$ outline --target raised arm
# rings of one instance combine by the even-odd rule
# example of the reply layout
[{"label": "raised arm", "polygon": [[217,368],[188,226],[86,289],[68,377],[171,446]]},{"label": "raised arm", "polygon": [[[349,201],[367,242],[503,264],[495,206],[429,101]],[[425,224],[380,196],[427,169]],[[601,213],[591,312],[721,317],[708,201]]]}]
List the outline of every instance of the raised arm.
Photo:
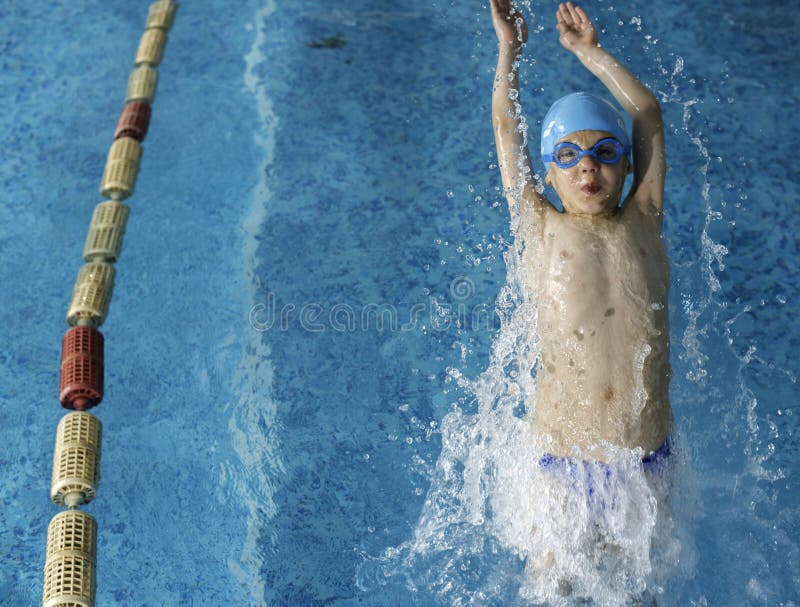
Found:
[{"label": "raised arm", "polygon": [[500,170],[505,194],[512,214],[518,201],[521,214],[531,209],[542,213],[555,210],[546,198],[537,191],[525,134],[522,129],[522,122],[519,92],[518,61],[527,38],[527,29],[522,15],[515,9],[512,0],[490,0],[492,18],[499,45],[497,67],[494,81],[492,101],[492,121]]},{"label": "raised arm", "polygon": [[665,173],[666,169],[662,118],[659,104],[655,96],[609,53],[600,47],[596,31],[586,13],[579,7],[569,2],[559,5],[557,13],[557,26],[562,46],[575,54],[582,64],[602,82],[633,120],[633,148],[634,182],[630,197],[646,214],[662,214]]}]

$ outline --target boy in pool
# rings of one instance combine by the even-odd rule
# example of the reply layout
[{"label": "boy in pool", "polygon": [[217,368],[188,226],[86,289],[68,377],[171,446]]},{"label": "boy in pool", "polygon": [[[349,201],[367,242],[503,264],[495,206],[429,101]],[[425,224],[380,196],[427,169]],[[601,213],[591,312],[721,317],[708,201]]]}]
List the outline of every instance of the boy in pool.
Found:
[{"label": "boy in pool", "polygon": [[[533,174],[520,119],[518,61],[527,38],[526,24],[511,0],[490,0],[493,22],[500,46],[493,93],[492,116],[502,180],[512,215],[519,214],[518,236],[524,243],[522,261],[536,308],[540,355],[537,370],[537,392],[532,424],[537,441],[552,459],[611,460],[615,450],[641,448],[645,469],[669,453],[669,435],[672,419],[669,397],[668,261],[661,238],[665,161],[661,112],[655,96],[598,43],[597,33],[585,12],[571,3],[560,4],[556,13],[559,40],[607,89],[633,120],[632,150],[622,117],[610,103],[587,93],[576,93],[555,101],[542,123],[541,152],[546,169],[545,182],[554,188],[565,210],[558,212],[529,176]],[[633,171],[632,190],[620,204],[625,177]]]}]

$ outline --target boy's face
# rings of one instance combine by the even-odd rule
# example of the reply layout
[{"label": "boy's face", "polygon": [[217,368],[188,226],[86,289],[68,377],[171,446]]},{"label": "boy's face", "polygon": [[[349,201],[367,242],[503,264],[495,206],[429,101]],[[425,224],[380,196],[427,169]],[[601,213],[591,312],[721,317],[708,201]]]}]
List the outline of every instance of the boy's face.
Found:
[{"label": "boy's face", "polygon": [[[549,163],[545,181],[554,187],[567,213],[596,216],[610,215],[618,207],[625,179],[632,169],[626,157],[621,158],[613,164],[604,164],[591,155],[583,155],[575,166],[560,169],[555,163]],[[572,133],[560,139],[557,143],[570,142],[577,145],[584,150],[588,150],[601,139],[613,137],[611,133],[604,131],[585,130]]]}]

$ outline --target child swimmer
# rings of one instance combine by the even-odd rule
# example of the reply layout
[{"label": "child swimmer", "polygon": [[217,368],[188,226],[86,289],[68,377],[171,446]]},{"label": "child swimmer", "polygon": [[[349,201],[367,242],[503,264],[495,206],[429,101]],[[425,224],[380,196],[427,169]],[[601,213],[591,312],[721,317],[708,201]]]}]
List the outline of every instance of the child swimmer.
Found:
[{"label": "child swimmer", "polygon": [[[565,211],[559,212],[527,175],[533,174],[517,107],[519,94],[518,61],[528,36],[525,22],[510,0],[491,0],[492,20],[500,46],[493,92],[492,117],[503,187],[512,213],[519,216],[518,238],[524,243],[522,261],[536,308],[540,356],[537,368],[537,392],[532,424],[535,439],[552,459],[570,458],[608,462],[619,449],[642,449],[644,467],[668,454],[672,415],[668,394],[670,372],[668,310],[669,267],[661,235],[665,170],[664,137],[659,103],[652,93],[598,43],[597,33],[585,11],[569,2],[558,6],[557,23],[561,46],[575,55],[605,86],[633,120],[632,150],[622,118],[612,104],[587,93],[576,93],[555,101],[542,123],[541,152],[546,168],[545,182],[554,187]],[[625,177],[633,171],[633,188],[620,205]]]}]

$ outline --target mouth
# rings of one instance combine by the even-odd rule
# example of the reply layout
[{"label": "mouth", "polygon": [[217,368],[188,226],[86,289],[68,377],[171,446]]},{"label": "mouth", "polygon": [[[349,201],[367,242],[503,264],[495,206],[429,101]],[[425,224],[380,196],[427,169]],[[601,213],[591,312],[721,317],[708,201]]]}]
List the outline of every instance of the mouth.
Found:
[{"label": "mouth", "polygon": [[602,189],[600,185],[596,183],[592,182],[585,185],[581,187],[582,191],[590,195],[596,194]]}]

